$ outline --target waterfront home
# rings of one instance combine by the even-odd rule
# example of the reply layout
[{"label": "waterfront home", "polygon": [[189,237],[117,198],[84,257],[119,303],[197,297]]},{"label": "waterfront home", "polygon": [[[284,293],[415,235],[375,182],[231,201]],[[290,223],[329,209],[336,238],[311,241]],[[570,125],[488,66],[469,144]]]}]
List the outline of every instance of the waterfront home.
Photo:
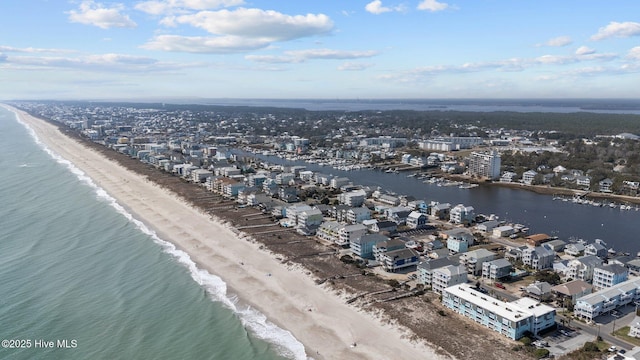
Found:
[{"label": "waterfront home", "polygon": [[351,239],[349,244],[351,252],[356,255],[364,259],[374,259],[373,249],[375,245],[389,240],[389,238],[383,235],[375,233],[376,234],[366,234],[358,238]]},{"label": "waterfront home", "polygon": [[551,240],[543,243],[542,246],[546,247],[547,248],[556,252],[562,252],[567,244],[565,241],[557,239],[553,240]]},{"label": "waterfront home", "polygon": [[601,192],[608,193],[612,192],[611,188],[613,184],[613,180],[609,178],[605,178],[607,179],[601,180],[598,184],[600,193]]},{"label": "waterfront home", "polygon": [[591,178],[588,176],[576,176],[575,181],[576,179],[576,185],[585,187],[586,188],[590,187],[591,183]]},{"label": "waterfront home", "polygon": [[296,187],[288,186],[279,186],[278,189],[278,195],[279,199],[288,203],[291,203],[299,201],[299,200]]},{"label": "waterfront home", "polygon": [[639,338],[640,338],[640,317],[636,315],[632,321],[629,326],[630,327],[628,335],[632,337]]},{"label": "waterfront home", "polygon": [[501,258],[490,261],[484,262],[482,265],[482,278],[485,279],[494,280],[492,281],[508,278],[513,269],[512,265],[507,259]]},{"label": "waterfront home", "polygon": [[577,299],[582,297],[591,293],[593,288],[590,284],[584,281],[580,280],[571,280],[571,281],[551,287],[551,292],[555,297],[558,302],[566,306],[570,303],[571,305],[575,305]]},{"label": "waterfront home", "polygon": [[406,220],[406,224],[409,228],[414,229],[421,229],[427,226],[427,216],[424,214],[418,211],[413,210],[407,217]]},{"label": "waterfront home", "polygon": [[551,240],[550,236],[546,234],[532,234],[534,235],[530,235],[525,238],[527,245],[534,247],[540,246],[544,243]]},{"label": "waterfront home", "polygon": [[568,264],[568,270],[566,274],[566,278],[582,280],[588,282],[592,280],[593,276],[593,272],[596,267],[602,264],[602,259],[599,258],[593,255],[589,255],[570,260]]},{"label": "waterfront home", "polygon": [[532,185],[535,179],[535,177],[539,174],[535,171],[533,170],[529,170],[525,172],[524,172],[522,176],[522,182],[528,185]]},{"label": "waterfront home", "polygon": [[598,316],[630,303],[640,300],[640,279],[634,278],[608,288],[603,289],[588,295],[578,298],[574,307],[574,315],[584,319],[591,320]]},{"label": "waterfront home", "polygon": [[496,254],[486,249],[481,248],[476,250],[471,251],[464,253],[460,256],[460,262],[466,267],[469,274],[475,275],[479,275],[482,270],[482,266],[484,262],[491,261],[495,259]]},{"label": "waterfront home", "polygon": [[516,340],[523,337],[528,331],[536,335],[542,331],[555,325],[555,309],[528,298],[524,298],[511,302],[504,302],[476,290],[468,284],[459,284],[444,289],[442,295],[442,302],[444,306],[461,315],[471,319],[482,325],[511,339]]},{"label": "waterfront home", "polygon": [[514,228],[511,226],[506,225],[504,226],[495,227],[492,231],[493,236],[498,237],[505,237],[509,236],[514,233]]},{"label": "waterfront home", "polygon": [[581,255],[584,251],[585,247],[583,243],[568,243],[570,244],[566,245],[565,250],[564,249],[565,254],[573,256],[577,256]]},{"label": "waterfront home", "polygon": [[398,250],[406,248],[405,242],[401,240],[397,239],[388,239],[388,240],[374,244],[372,249],[374,258],[382,263],[384,255],[386,252]]},{"label": "waterfront home", "polygon": [[343,186],[349,184],[350,182],[349,178],[343,177],[335,177],[330,180],[330,184],[329,186],[334,189],[339,189]]},{"label": "waterfront home", "polygon": [[191,181],[195,183],[201,183],[205,182],[208,177],[212,177],[213,176],[213,172],[205,169],[194,169],[191,173]]},{"label": "waterfront home", "polygon": [[450,210],[449,219],[450,217],[450,222],[457,224],[472,224],[475,220],[475,209],[471,206],[465,206],[462,204],[458,204]]},{"label": "waterfront home", "polygon": [[593,255],[603,259],[607,257],[608,253],[607,249],[599,242],[597,240],[596,242],[585,245],[584,250],[584,255]]},{"label": "waterfront home", "polygon": [[629,274],[628,269],[620,265],[616,264],[604,264],[595,267],[593,271],[593,278],[592,283],[595,291],[611,287],[627,280]]},{"label": "waterfront home", "polygon": [[409,248],[400,249],[391,251],[386,251],[382,257],[381,263],[383,268],[388,272],[395,272],[398,270],[417,265],[419,262],[419,253],[413,249]]},{"label": "waterfront home", "polygon": [[546,301],[551,299],[552,295],[551,291],[552,287],[549,283],[541,281],[537,281],[529,285],[524,288],[523,293],[524,295],[539,301]]},{"label": "waterfront home", "polygon": [[518,174],[514,172],[507,171],[503,173],[499,181],[503,183],[511,183],[518,179]]},{"label": "waterfront home", "polygon": [[412,210],[418,211],[423,214],[428,214],[429,207],[427,203],[423,200],[414,200],[407,203],[408,207],[414,209]]},{"label": "waterfront home", "polygon": [[522,251],[522,262],[526,265],[536,270],[540,270],[552,268],[555,257],[555,253],[554,251],[541,246],[535,247],[528,247]]},{"label": "waterfront home", "polygon": [[347,222],[354,224],[357,223],[362,223],[366,220],[371,220],[371,212],[368,208],[364,207],[356,207],[354,208],[350,208],[347,212],[346,216]]},{"label": "waterfront home", "polygon": [[475,226],[476,230],[484,233],[488,233],[492,232],[494,228],[495,228],[500,225],[499,221],[495,220],[489,220],[478,224]]},{"label": "waterfront home", "polygon": [[400,204],[400,200],[397,196],[393,196],[388,194],[381,194],[377,199],[378,202],[388,205],[393,206],[397,206]]}]

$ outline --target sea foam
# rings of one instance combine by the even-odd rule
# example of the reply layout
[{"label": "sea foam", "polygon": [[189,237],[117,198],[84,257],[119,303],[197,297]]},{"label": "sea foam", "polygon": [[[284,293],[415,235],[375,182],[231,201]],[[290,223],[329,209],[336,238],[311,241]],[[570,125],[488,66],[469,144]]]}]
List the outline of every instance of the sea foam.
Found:
[{"label": "sea foam", "polygon": [[296,339],[291,332],[281,328],[269,321],[265,315],[248,306],[240,308],[237,305],[237,297],[227,294],[227,285],[221,278],[197,267],[195,263],[186,252],[176,248],[174,244],[160,238],[153,230],[146,226],[142,221],[138,220],[103,189],[93,182],[93,180],[71,162],[48,148],[39,138],[33,129],[21,119],[15,111],[8,109],[13,112],[17,121],[25,127],[30,135],[41,148],[58,163],[64,166],[82,182],[94,190],[98,199],[106,202],[133,224],[142,232],[147,235],[167,253],[188,270],[193,280],[205,289],[211,299],[222,304],[236,314],[245,328],[258,338],[273,344],[275,348],[282,356],[296,360],[313,359],[307,356],[303,344]]}]

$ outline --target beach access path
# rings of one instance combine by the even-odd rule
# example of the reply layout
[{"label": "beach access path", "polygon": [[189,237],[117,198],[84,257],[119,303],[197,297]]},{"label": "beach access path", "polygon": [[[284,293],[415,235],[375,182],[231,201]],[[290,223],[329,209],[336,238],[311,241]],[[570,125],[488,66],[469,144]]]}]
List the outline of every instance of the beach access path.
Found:
[{"label": "beach access path", "polygon": [[223,223],[197,210],[175,195],[159,187],[142,176],[127,169],[59,131],[55,126],[15,108],[10,108],[18,113],[21,120],[34,130],[41,141],[50,149],[75,165],[148,227],[154,230],[163,240],[168,241],[187,253],[200,268],[220,277],[227,283],[230,293],[237,295],[241,303],[247,304],[265,314],[270,321],[292,333],[305,347],[308,357],[318,359],[395,359],[402,358],[425,359],[443,359],[448,358],[427,345],[410,341],[402,329],[392,325],[384,324],[373,315],[346,304],[344,300],[323,287],[316,285],[311,277],[299,270],[283,264],[270,253],[259,248],[259,244],[243,238]]}]

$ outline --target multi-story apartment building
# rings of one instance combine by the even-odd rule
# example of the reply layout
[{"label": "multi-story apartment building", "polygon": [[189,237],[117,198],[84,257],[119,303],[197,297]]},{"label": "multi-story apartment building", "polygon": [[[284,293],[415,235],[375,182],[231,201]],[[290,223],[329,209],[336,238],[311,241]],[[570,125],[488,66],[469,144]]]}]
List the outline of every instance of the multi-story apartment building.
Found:
[{"label": "multi-story apartment building", "polygon": [[598,316],[630,303],[640,300],[640,279],[634,278],[604,289],[603,289],[588,295],[578,298],[574,307],[574,315],[584,319],[591,320]]},{"label": "multi-story apartment building", "polygon": [[500,178],[500,169],[501,161],[500,154],[494,150],[488,153],[484,152],[472,152],[469,159],[469,165],[468,170],[470,174],[490,179],[496,179]]},{"label": "multi-story apartment building", "polygon": [[627,280],[629,273],[628,269],[620,265],[616,264],[607,264],[595,267],[593,271],[593,279],[592,284],[595,291],[597,291],[605,288],[609,288],[615,285],[623,282]]},{"label": "multi-story apartment building", "polygon": [[431,282],[432,289],[435,293],[442,294],[444,289],[455,285],[462,284],[466,283],[468,279],[468,275],[466,269],[463,265],[449,265],[433,270]]},{"label": "multi-story apartment building", "polygon": [[494,260],[496,254],[486,249],[480,249],[471,251],[464,253],[460,256],[460,262],[466,267],[469,274],[475,275],[479,275],[481,272],[483,263],[485,262]]},{"label": "multi-story apartment building", "polygon": [[516,340],[524,336],[527,331],[536,335],[543,330],[555,325],[555,309],[529,298],[522,298],[512,302],[504,302],[477,291],[468,284],[461,284],[443,289],[442,302],[444,306],[486,327],[512,339]]}]

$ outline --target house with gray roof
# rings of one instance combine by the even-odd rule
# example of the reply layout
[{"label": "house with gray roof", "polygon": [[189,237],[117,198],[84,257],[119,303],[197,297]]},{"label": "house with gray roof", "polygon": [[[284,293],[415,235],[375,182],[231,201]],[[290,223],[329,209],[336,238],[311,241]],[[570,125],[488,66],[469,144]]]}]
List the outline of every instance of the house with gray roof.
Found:
[{"label": "house with gray roof", "polygon": [[355,255],[360,257],[364,259],[374,259],[373,247],[377,244],[388,241],[390,239],[383,235],[376,233],[372,234],[367,234],[360,237],[356,238],[350,240],[350,246],[351,252]]},{"label": "house with gray roof", "polygon": [[512,265],[507,259],[502,258],[482,263],[482,276],[484,279],[497,280],[503,279],[509,277],[513,269]]}]

